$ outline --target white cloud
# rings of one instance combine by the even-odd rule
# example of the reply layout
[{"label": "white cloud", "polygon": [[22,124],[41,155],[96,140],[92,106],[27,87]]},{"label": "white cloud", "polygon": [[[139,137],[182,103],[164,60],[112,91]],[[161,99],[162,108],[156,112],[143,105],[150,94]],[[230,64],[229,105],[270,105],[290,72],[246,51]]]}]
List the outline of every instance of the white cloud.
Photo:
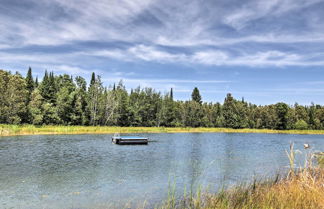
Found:
[{"label": "white cloud", "polygon": [[95,51],[87,52],[80,53],[80,54],[90,56],[94,56],[107,57],[111,58],[120,59],[127,61],[128,59],[126,52],[125,52],[121,50],[118,49],[114,50],[99,50]]},{"label": "white cloud", "polygon": [[146,61],[152,61],[165,62],[163,61],[170,62],[182,61],[187,57],[183,54],[174,54],[159,50],[155,49],[154,47],[142,45],[137,45],[139,46],[132,47],[128,49],[128,52],[135,57]]},{"label": "white cloud", "polygon": [[[0,59],[3,64],[18,61],[32,63],[48,63],[54,65],[71,65],[75,61],[78,56],[91,57],[95,56],[130,62],[142,61],[166,63],[216,65],[275,66],[323,66],[323,55],[317,55],[324,43],[324,28],[311,26],[312,20],[304,21],[309,30],[298,33],[290,31],[289,25],[284,29],[268,31],[262,31],[255,30],[242,33],[224,30],[228,25],[239,30],[259,19],[279,16],[283,18],[292,11],[300,11],[324,0],[252,0],[247,3],[238,2],[230,8],[221,6],[225,1],[214,2],[210,1],[202,2],[194,0],[189,2],[164,0],[95,0],[91,1],[85,0],[74,1],[56,0],[33,0],[37,8],[44,8],[44,12],[40,9],[38,19],[31,15],[37,11],[21,10],[2,4],[0,8],[13,13],[0,12],[0,30],[5,32],[0,34],[0,50],[33,45],[46,45],[59,46],[65,44],[78,44],[75,42],[92,41],[105,42],[124,41],[130,43],[128,48],[91,49],[81,48],[77,52],[56,54],[49,52],[35,54],[7,52],[0,52]],[[161,49],[158,45],[169,47],[183,47],[182,52],[176,52]],[[308,52],[303,54],[302,50],[305,43],[310,44],[316,43],[320,46],[308,46]],[[296,44],[287,52],[281,46],[292,43]],[[321,14],[315,12],[311,14],[313,19],[321,20]],[[270,21],[269,24],[274,25],[279,23]],[[54,8],[60,8],[57,12]],[[317,58],[311,60],[312,56]]]},{"label": "white cloud", "polygon": [[221,65],[227,62],[229,58],[229,56],[225,53],[221,51],[201,51],[203,52],[198,52],[193,55],[191,60],[193,61],[191,62],[195,62],[208,65]]},{"label": "white cloud", "polygon": [[262,0],[258,1],[251,1],[250,3],[246,4],[230,13],[229,15],[225,16],[223,21],[224,23],[233,27],[239,30],[245,27],[249,23],[258,19],[271,16],[279,16],[291,11],[298,10],[305,8],[317,3],[322,2],[322,0]]},{"label": "white cloud", "polygon": [[75,66],[63,65],[55,65],[53,66],[49,66],[49,69],[52,69],[59,73],[61,72],[69,74],[78,75],[86,75],[91,73],[93,72],[87,69],[83,69],[79,67]]}]

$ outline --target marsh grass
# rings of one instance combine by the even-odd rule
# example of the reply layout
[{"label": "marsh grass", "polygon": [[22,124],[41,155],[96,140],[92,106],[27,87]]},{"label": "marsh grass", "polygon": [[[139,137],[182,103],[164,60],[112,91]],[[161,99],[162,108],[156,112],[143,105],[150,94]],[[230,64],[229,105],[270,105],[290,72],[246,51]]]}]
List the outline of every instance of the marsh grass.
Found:
[{"label": "marsh grass", "polygon": [[318,163],[321,168],[324,168],[324,156],[322,156],[318,158]]},{"label": "marsh grass", "polygon": [[219,128],[207,128],[201,127],[197,128],[183,127],[125,127],[103,126],[61,126],[47,125],[43,126],[25,125],[10,125],[0,124],[0,136],[28,135],[34,135],[57,134],[109,134],[118,132],[121,133],[200,133],[204,132],[225,133],[271,133],[278,134],[276,133],[287,134],[324,134],[324,130],[280,130],[258,129],[241,129]]},{"label": "marsh grass", "polygon": [[312,162],[314,158],[314,154],[310,152],[306,154],[307,157],[303,168],[296,168],[295,163],[295,155],[297,152],[294,148],[294,144],[290,144],[290,149],[286,151],[289,161],[289,168],[288,175],[277,175],[273,178],[260,180],[255,179],[252,183],[246,184],[242,184],[229,188],[224,188],[215,194],[207,192],[202,192],[201,187],[198,188],[196,195],[188,197],[185,192],[183,198],[175,203],[173,198],[172,200],[172,204],[165,204],[156,208],[167,209],[183,208],[194,209],[264,209],[272,209],[276,208],[291,209],[315,209],[324,208],[324,170],[322,167],[324,164],[324,154],[316,158],[319,166],[313,166]]}]

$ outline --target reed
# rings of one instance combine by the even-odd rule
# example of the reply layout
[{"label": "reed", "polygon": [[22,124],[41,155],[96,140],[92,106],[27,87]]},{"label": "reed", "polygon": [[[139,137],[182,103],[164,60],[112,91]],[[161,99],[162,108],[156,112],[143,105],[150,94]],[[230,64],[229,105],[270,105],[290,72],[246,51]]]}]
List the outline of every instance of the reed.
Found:
[{"label": "reed", "polygon": [[317,157],[318,165],[320,166],[314,166],[308,162],[313,160],[314,153],[309,154],[306,160],[307,162],[305,167],[297,169],[295,167],[295,153],[294,146],[292,143],[287,153],[290,165],[290,168],[287,176],[275,176],[275,178],[263,180],[255,180],[250,184],[245,184],[237,185],[231,188],[221,190],[217,193],[213,194],[206,192],[202,193],[200,188],[199,188],[196,196],[188,198],[184,197],[185,201],[179,200],[177,204],[170,205],[173,207],[165,207],[165,205],[157,208],[202,209],[269,209],[279,208],[292,209],[311,209],[324,208],[324,169],[320,167],[324,165],[324,156]]},{"label": "reed", "polygon": [[186,127],[125,127],[103,126],[62,126],[46,125],[42,126],[26,125],[8,125],[0,124],[0,136],[30,135],[60,134],[109,134],[118,132],[121,133],[201,133],[205,132],[222,133],[258,133],[281,134],[324,134],[324,130],[280,130],[258,129],[241,129],[219,128],[210,128],[200,127],[196,128]]}]

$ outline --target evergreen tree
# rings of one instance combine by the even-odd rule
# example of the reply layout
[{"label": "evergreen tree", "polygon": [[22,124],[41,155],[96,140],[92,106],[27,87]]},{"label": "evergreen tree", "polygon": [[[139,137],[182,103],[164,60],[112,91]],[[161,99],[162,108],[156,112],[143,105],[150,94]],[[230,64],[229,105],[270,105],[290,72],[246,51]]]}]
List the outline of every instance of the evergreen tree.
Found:
[{"label": "evergreen tree", "polygon": [[237,127],[237,123],[236,108],[234,103],[235,103],[234,99],[231,94],[227,94],[227,95],[224,101],[223,107],[224,125],[224,126],[229,128],[233,128]]},{"label": "evergreen tree", "polygon": [[52,103],[46,102],[44,102],[42,106],[43,112],[43,123],[49,125],[62,124],[60,119],[58,115],[57,107]]},{"label": "evergreen tree", "polygon": [[193,127],[200,127],[202,124],[202,120],[204,115],[203,114],[202,106],[196,101],[190,101],[186,104],[188,104],[188,110],[187,115],[188,113],[187,119],[186,126]]},{"label": "evergreen tree", "polygon": [[80,76],[77,76],[75,79],[76,83],[75,98],[76,96],[75,101],[73,109],[74,109],[73,113],[71,117],[72,121],[70,122],[75,125],[79,125],[79,124],[83,125],[87,125],[89,122],[88,117],[89,119],[89,113],[87,107],[87,95],[88,97],[86,90],[87,83],[86,83],[85,79]]},{"label": "evergreen tree", "polygon": [[200,104],[202,103],[201,99],[202,99],[198,89],[199,88],[195,87],[192,93],[191,98],[192,96],[192,101],[194,101]]},{"label": "evergreen tree", "polygon": [[[35,87],[35,85],[32,74],[32,70],[31,67],[29,67],[26,78],[25,81],[26,79],[26,87],[29,93],[29,98],[31,94]],[[30,102],[30,97],[29,100]]]},{"label": "evergreen tree", "polygon": [[32,124],[37,125],[42,125],[43,123],[44,112],[43,109],[43,100],[44,100],[40,93],[39,89],[36,88],[32,93],[31,98],[31,100],[28,106],[28,108],[31,114],[32,119],[31,120]]},{"label": "evergreen tree", "polygon": [[158,126],[162,126],[171,127],[176,126],[176,115],[174,102],[171,96],[172,90],[171,88],[170,96],[166,95],[164,97],[160,99],[161,103],[160,101],[161,104],[158,109]]},{"label": "evergreen tree", "polygon": [[35,83],[35,88],[38,88],[39,84],[38,80],[38,76],[36,76]]},{"label": "evergreen tree", "polygon": [[116,94],[117,103],[118,103],[117,111],[118,117],[117,121],[117,125],[122,126],[127,126],[130,124],[129,121],[129,99],[128,94],[123,84],[122,79],[117,86],[115,94]]},{"label": "evergreen tree", "polygon": [[244,102],[244,100],[240,101],[235,101],[236,111],[237,109],[237,115],[238,123],[236,128],[248,128],[249,125],[248,120],[248,112],[247,114],[248,108],[247,103]]},{"label": "evergreen tree", "polygon": [[38,77],[34,83],[31,68],[29,68],[25,79],[18,72],[14,74],[0,69],[0,123],[14,124],[31,123],[36,125],[49,124],[82,125],[107,125],[130,126],[174,126],[248,128],[287,129],[324,129],[324,106],[312,104],[308,106],[302,106],[297,104],[290,106],[284,103],[278,103],[274,105],[257,106],[246,102],[243,98],[239,100],[234,99],[231,94],[227,94],[223,105],[219,103],[203,103],[198,88],[194,88],[191,97],[191,101],[173,101],[173,88],[163,96],[151,88],[140,88],[132,89],[129,95],[121,80],[118,85],[113,85],[112,89],[104,88],[99,77],[92,73],[89,89],[83,77],[77,76],[74,81],[71,75],[62,75],[54,76],[53,72],[45,72],[42,82],[38,85]]},{"label": "evergreen tree", "polygon": [[282,130],[286,130],[288,125],[288,116],[287,118],[289,108],[287,104],[283,103],[278,103],[274,106],[276,107],[276,111],[278,119],[277,126],[276,128]]},{"label": "evergreen tree", "polygon": [[142,123],[142,119],[140,114],[142,106],[143,101],[140,87],[138,87],[132,91],[129,97],[129,115],[130,125],[133,126],[141,126]]},{"label": "evergreen tree", "polygon": [[99,115],[100,107],[100,100],[103,88],[102,85],[100,76],[97,76],[97,78],[91,80],[91,83],[88,92],[88,103],[87,107],[89,112],[90,118],[90,124],[93,125],[98,125],[99,119],[100,119]]},{"label": "evergreen tree", "polygon": [[75,97],[75,93],[74,91],[70,91],[68,87],[64,86],[66,87],[62,87],[57,94],[57,113],[63,124],[68,125],[72,123],[72,116],[74,112],[75,109],[72,107],[74,107]]},{"label": "evergreen tree", "polygon": [[[35,83],[33,79],[32,72],[32,70],[30,66],[29,68],[25,79],[26,81],[26,87],[28,91],[27,102],[26,100],[27,104],[26,102],[27,108],[28,106],[28,105],[31,100],[31,95],[35,87]],[[26,115],[23,119],[23,122],[30,123],[31,121],[31,117],[32,117],[29,109],[28,107],[27,109]]]},{"label": "evergreen tree", "polygon": [[93,71],[91,78],[90,85],[90,89],[91,87],[92,86],[96,83],[96,77],[94,72]]},{"label": "evergreen tree", "polygon": [[54,72],[51,72],[49,78],[49,82],[48,97],[49,102],[55,105],[56,103],[56,94],[58,90],[56,84],[54,74]]},{"label": "evergreen tree", "polygon": [[47,71],[48,70],[46,70],[42,81],[39,87],[40,89],[40,93],[46,102],[54,104],[56,99],[55,97],[56,91],[55,85],[54,74],[52,73],[51,72],[49,76]]}]

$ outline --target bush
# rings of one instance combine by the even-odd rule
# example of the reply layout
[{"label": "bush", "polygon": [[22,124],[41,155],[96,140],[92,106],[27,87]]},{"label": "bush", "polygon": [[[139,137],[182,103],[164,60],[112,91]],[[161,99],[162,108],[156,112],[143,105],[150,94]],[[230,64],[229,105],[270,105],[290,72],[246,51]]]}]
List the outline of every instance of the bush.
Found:
[{"label": "bush", "polygon": [[295,129],[300,130],[304,130],[308,129],[308,124],[303,120],[298,120],[295,124]]}]

